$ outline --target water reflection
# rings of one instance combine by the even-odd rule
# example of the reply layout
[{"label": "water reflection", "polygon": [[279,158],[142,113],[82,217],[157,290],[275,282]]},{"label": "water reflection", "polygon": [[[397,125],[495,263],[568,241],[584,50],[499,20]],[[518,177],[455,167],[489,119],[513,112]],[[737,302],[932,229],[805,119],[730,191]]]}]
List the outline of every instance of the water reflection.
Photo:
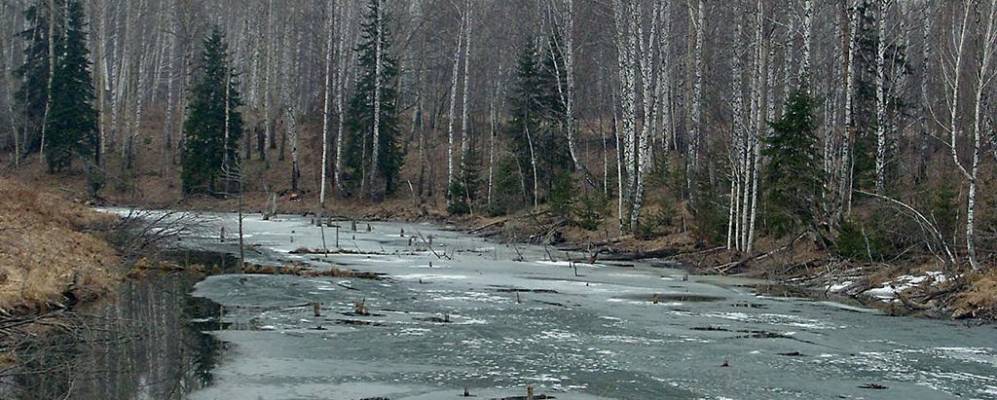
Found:
[{"label": "water reflection", "polygon": [[189,296],[192,286],[201,278],[191,274],[155,272],[139,280],[128,280],[121,285],[116,298],[103,304],[78,311],[80,317],[73,317],[85,327],[74,333],[61,332],[55,329],[22,346],[18,356],[26,363],[13,375],[0,380],[0,398],[27,399],[180,399],[190,392],[210,384],[212,380],[211,371],[218,361],[222,343],[202,331],[215,329],[221,313],[220,307],[209,300]]}]

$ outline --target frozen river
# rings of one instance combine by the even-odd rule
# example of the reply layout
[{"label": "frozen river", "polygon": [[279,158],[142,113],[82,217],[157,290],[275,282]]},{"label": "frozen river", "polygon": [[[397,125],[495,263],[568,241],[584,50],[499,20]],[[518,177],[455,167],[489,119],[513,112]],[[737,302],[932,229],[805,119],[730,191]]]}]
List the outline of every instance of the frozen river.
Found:
[{"label": "frozen river", "polygon": [[[690,275],[657,263],[572,265],[561,252],[534,246],[499,244],[429,224],[383,223],[359,223],[354,233],[349,222],[340,222],[339,246],[344,254],[291,254],[296,248],[323,248],[321,231],[306,217],[281,216],[267,222],[254,215],[245,220],[248,262],[277,265],[297,261],[318,269],[337,268],[384,273],[382,280],[231,273],[214,275],[199,281],[187,274],[156,275],[124,284],[115,302],[98,315],[114,327],[96,330],[85,345],[56,338],[48,339],[38,363],[42,371],[63,362],[67,370],[18,379],[9,393],[14,398],[255,400],[260,399],[450,399],[468,391],[479,400],[526,396],[526,388],[560,399],[997,399],[997,329],[993,326],[969,327],[957,322],[890,317],[866,309],[821,301],[761,296],[751,290],[756,281]],[[237,253],[235,215],[202,214],[203,230],[179,240],[185,259],[218,252]],[[325,228],[326,246],[336,252],[336,229]],[[363,302],[371,315],[353,315],[355,302]],[[219,240],[220,226],[226,226],[228,241]],[[320,303],[321,317],[315,317],[312,303]]]},{"label": "frozen river", "polygon": [[[189,395],[194,399],[436,399],[457,397],[466,388],[478,398],[524,396],[527,388],[563,399],[934,399],[997,398],[997,329],[989,327],[968,328],[953,322],[887,317],[868,310],[803,299],[763,297],[752,292],[749,281],[687,275],[682,271],[640,262],[634,266],[577,264],[577,270],[558,252],[549,253],[540,247],[503,245],[426,224],[380,223],[360,223],[355,234],[348,223],[340,223],[339,246],[347,251],[370,254],[293,255],[294,248],[322,248],[321,231],[308,218],[283,217],[267,222],[254,215],[245,221],[247,242],[260,246],[251,255],[256,263],[295,260],[326,269],[329,265],[387,274],[383,281],[270,275],[215,275],[197,284],[192,294],[222,304],[227,328],[210,333],[230,346],[212,372],[214,383]],[[231,250],[212,233],[186,244],[214,250]],[[208,216],[236,233],[233,215]],[[357,301],[364,301],[372,316],[350,315]],[[326,245],[335,250],[335,230],[326,228]],[[316,318],[308,303],[321,303],[323,316]]]}]

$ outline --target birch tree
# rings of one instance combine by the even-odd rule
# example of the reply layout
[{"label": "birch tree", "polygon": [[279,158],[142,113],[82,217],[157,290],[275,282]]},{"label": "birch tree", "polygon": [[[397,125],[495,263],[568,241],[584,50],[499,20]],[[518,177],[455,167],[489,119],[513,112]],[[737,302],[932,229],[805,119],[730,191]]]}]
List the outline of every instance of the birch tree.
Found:
[{"label": "birch tree", "polygon": [[962,15],[955,14],[951,30],[953,48],[950,57],[942,62],[947,87],[951,95],[948,99],[949,114],[948,139],[946,143],[955,166],[968,187],[966,210],[965,238],[968,261],[974,270],[981,269],[977,259],[975,238],[976,200],[980,167],[982,138],[981,125],[983,117],[981,113],[984,93],[994,77],[993,64],[994,53],[997,49],[997,0],[990,0],[977,5],[980,9],[979,56],[972,96],[973,110],[970,143],[970,153],[968,166],[960,159],[958,138],[964,130],[960,125],[960,90],[963,72],[963,66],[967,58],[966,42],[970,34],[972,4],[968,3],[962,4]]},{"label": "birch tree", "polygon": [[[623,185],[624,179],[630,180],[635,176],[636,106],[637,37],[635,24],[636,6],[631,0],[614,0],[614,9],[620,85],[621,133],[623,167],[620,171],[620,181],[621,189],[619,193],[621,204],[625,203],[622,199],[631,195],[629,185]],[[620,211],[621,231],[627,230],[624,224],[625,219],[622,205]]]},{"label": "birch tree", "polygon": [[689,193],[693,193],[695,180],[698,173],[701,142],[701,112],[703,77],[703,50],[705,30],[705,11],[704,0],[698,0],[694,10],[691,1],[689,10],[691,23],[695,30],[695,44],[693,58],[692,94],[690,115],[689,142],[687,166],[687,186]]},{"label": "birch tree", "polygon": [[331,96],[332,90],[331,79],[334,48],[334,24],[336,9],[336,4],[335,0],[329,0],[326,12],[326,27],[327,35],[325,61],[325,68],[323,104],[322,147],[320,181],[320,196],[319,200],[320,208],[324,209],[326,194],[328,166],[329,134]]},{"label": "birch tree", "polygon": [[888,8],[892,0],[878,0],[879,14],[877,20],[877,29],[878,35],[876,59],[876,118],[877,122],[876,133],[876,158],[875,165],[876,179],[875,184],[877,193],[883,195],[885,190],[885,170],[887,145],[886,134],[886,128],[889,122],[887,118],[886,89],[886,71],[885,60],[887,44],[886,29],[886,21]]},{"label": "birch tree", "polygon": [[375,59],[373,109],[373,125],[371,167],[370,181],[371,183],[371,196],[373,199],[375,192],[375,182],[377,175],[378,159],[380,152],[381,104],[382,77],[383,69],[382,61],[383,33],[384,29],[383,24],[383,5],[381,0],[375,0],[375,15],[376,33],[375,46]]},{"label": "birch tree", "polygon": [[[464,66],[463,77],[463,95],[462,93],[460,152],[459,156],[460,176],[464,176],[467,167],[465,164],[465,157],[469,151],[468,112],[469,84],[471,48],[472,23],[472,9],[471,0],[465,1],[465,18],[463,34],[464,36],[464,53],[463,62]],[[462,182],[465,186],[468,182]]]},{"label": "birch tree", "polygon": [[[458,33],[456,50],[454,51],[452,72],[451,77],[450,96],[448,118],[447,169],[448,173],[447,178],[447,193],[448,199],[451,197],[450,189],[454,181],[454,140],[455,142],[454,133],[455,107],[457,99],[458,75],[460,63],[460,52],[463,41],[463,29],[459,29]],[[461,20],[461,28],[466,21],[466,13]]]},{"label": "birch tree", "polygon": [[[764,1],[760,0],[757,3],[755,29],[755,69],[752,79],[752,99],[751,110],[753,120],[752,124],[753,130],[749,145],[748,165],[745,171],[750,175],[750,208],[746,208],[743,221],[746,231],[744,235],[745,242],[742,247],[749,255],[753,249],[758,208],[759,172],[761,160],[761,148],[760,143],[765,127],[763,110],[765,106],[768,53],[766,50],[768,46],[763,36],[765,17]],[[749,202],[745,200],[745,208]]]}]

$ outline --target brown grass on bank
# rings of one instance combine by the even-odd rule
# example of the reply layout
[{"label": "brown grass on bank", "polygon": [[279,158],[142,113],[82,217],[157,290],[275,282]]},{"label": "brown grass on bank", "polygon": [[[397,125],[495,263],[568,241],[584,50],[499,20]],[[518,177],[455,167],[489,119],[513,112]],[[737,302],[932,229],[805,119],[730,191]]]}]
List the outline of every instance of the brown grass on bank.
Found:
[{"label": "brown grass on bank", "polygon": [[969,288],[958,295],[955,299],[953,316],[957,318],[979,318],[993,321],[997,321],[997,269],[991,269],[986,272],[980,272],[973,274],[968,277],[968,284]]},{"label": "brown grass on bank", "polygon": [[85,231],[90,227],[111,221],[113,217],[102,214],[36,187],[31,187],[7,178],[0,178],[0,311],[15,314],[38,312],[67,305],[67,301],[83,301],[93,299],[107,293],[114,281],[111,268],[117,264],[117,254],[107,242]]}]

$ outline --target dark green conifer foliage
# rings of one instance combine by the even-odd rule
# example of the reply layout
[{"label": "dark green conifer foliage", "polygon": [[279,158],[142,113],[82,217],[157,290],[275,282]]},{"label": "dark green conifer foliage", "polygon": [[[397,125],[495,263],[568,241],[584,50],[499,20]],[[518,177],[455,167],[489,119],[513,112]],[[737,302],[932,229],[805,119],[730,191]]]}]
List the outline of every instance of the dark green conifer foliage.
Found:
[{"label": "dark green conifer foliage", "polygon": [[[555,178],[562,172],[570,170],[571,162],[567,149],[567,139],[563,128],[564,108],[558,86],[559,78],[563,88],[565,76],[556,65],[561,65],[560,52],[546,45],[541,55],[532,38],[527,38],[517,58],[516,78],[509,97],[511,119],[507,127],[512,152],[516,157],[523,172],[522,178],[524,187],[533,188],[533,179],[530,140],[537,163],[537,179],[540,187],[548,194],[554,189]],[[529,198],[532,202],[532,190],[527,190]]]},{"label": "dark green conifer foliage", "polygon": [[816,101],[803,90],[795,90],[788,98],[784,115],[777,121],[771,124],[773,132],[765,141],[763,153],[770,160],[764,170],[765,188],[765,201],[768,225],[777,234],[788,234],[806,224],[815,224],[818,218],[818,206],[821,195],[823,178],[819,163],[819,154],[817,150],[816,121],[813,113],[817,106]]},{"label": "dark green conifer foliage", "polygon": [[[15,98],[23,113],[25,128],[27,136],[22,156],[27,153],[39,151],[41,140],[41,132],[45,117],[45,111],[48,100],[48,83],[50,74],[49,53],[49,23],[50,13],[48,9],[48,2],[43,0],[25,10],[25,18],[32,26],[18,34],[20,38],[28,42],[24,52],[24,63],[14,71],[16,76],[21,79],[22,84],[15,94]],[[61,47],[62,36],[58,34],[55,38],[56,48]],[[58,0],[54,2],[57,9],[61,9],[65,0]],[[56,33],[62,33],[61,29],[55,29]]]},{"label": "dark green conifer foliage", "polygon": [[[238,144],[243,131],[242,115],[236,110],[242,103],[233,74],[228,63],[228,54],[224,36],[218,27],[214,27],[204,43],[199,67],[194,78],[187,118],[184,125],[186,139],[183,158],[182,182],[184,194],[201,193],[216,193],[220,190],[227,192],[232,189],[217,186],[224,164],[234,168],[239,161],[238,152]],[[228,117],[228,142],[226,147],[225,138],[226,117]]]},{"label": "dark green conifer foliage", "polygon": [[52,82],[52,92],[50,108],[47,118],[45,155],[50,171],[59,171],[70,167],[74,156],[78,156],[88,162],[91,156],[97,158],[98,138],[97,113],[93,105],[95,97],[88,58],[84,17],[82,4],[77,0],[70,0],[68,7],[68,16],[65,36],[56,50],[58,56]]},{"label": "dark green conifer foliage", "polygon": [[480,175],[481,157],[472,137],[471,142],[463,158],[464,165],[461,174],[458,179],[451,183],[448,193],[453,197],[448,205],[448,212],[455,215],[466,214],[472,212],[479,199],[479,193],[481,189],[481,180]]},{"label": "dark green conifer foliage", "polygon": [[[358,80],[349,101],[347,119],[348,134],[344,153],[346,170],[344,175],[346,187],[352,189],[357,187],[371,166],[367,165],[372,158],[372,147],[374,120],[374,103],[376,72],[377,15],[378,7],[385,7],[381,0],[369,0],[361,25],[361,37],[354,51],[358,52]],[[400,131],[398,123],[398,67],[396,58],[392,55],[389,17],[385,11],[381,9],[381,58],[379,131],[377,179],[382,179],[386,194],[392,194],[397,186],[398,176],[404,160],[404,153],[400,140]],[[365,182],[370,186],[376,182]]]}]

